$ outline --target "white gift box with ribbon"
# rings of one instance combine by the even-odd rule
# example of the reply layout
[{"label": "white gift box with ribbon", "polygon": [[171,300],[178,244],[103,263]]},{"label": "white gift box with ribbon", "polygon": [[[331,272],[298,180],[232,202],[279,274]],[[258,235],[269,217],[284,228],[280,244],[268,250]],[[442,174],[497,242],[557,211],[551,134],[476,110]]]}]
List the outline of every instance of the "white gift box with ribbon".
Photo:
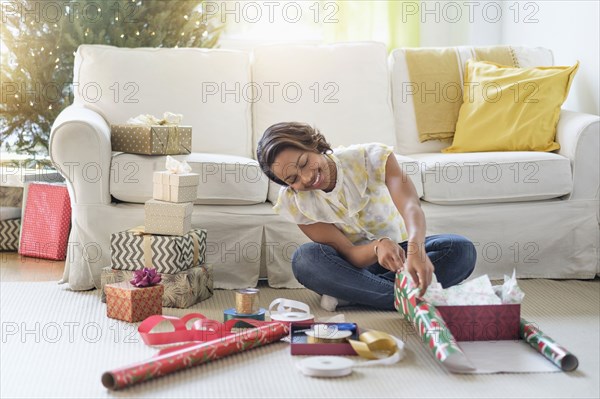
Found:
[{"label": "white gift box with ribbon", "polygon": [[196,200],[197,196],[197,191],[199,183],[199,174],[191,172],[191,168],[187,162],[183,161],[179,161],[167,155],[166,166],[167,171],[162,171],[154,172],[153,177],[153,199],[162,201],[182,203],[183,202],[192,202]]}]

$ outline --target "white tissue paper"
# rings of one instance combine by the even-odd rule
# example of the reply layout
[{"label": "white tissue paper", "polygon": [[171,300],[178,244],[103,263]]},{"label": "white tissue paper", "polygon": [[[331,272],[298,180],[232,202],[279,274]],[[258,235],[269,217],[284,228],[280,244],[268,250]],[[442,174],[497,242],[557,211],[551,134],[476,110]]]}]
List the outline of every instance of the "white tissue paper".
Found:
[{"label": "white tissue paper", "polygon": [[440,283],[436,281],[431,283],[423,299],[432,305],[437,306],[486,305],[513,304],[518,304],[522,302],[524,295],[523,291],[518,287],[515,270],[512,277],[504,276],[504,285],[493,286],[488,276],[484,275],[477,278],[449,288],[443,289]]},{"label": "white tissue paper", "polygon": [[183,116],[182,114],[177,114],[169,112],[165,112],[163,115],[163,119],[160,119],[152,115],[146,114],[142,114],[134,118],[128,119],[127,124],[137,125],[154,126],[158,125],[165,126],[176,126],[180,124],[182,120]]},{"label": "white tissue paper", "polygon": [[170,156],[166,156],[166,167],[167,171],[173,174],[185,174],[190,173],[192,169],[190,165],[185,161],[180,161]]}]

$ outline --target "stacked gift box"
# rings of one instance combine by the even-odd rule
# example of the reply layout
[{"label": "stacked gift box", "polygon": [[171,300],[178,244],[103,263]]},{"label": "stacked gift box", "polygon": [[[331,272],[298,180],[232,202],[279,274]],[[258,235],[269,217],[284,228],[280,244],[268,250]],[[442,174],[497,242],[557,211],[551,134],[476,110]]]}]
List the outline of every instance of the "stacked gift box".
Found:
[{"label": "stacked gift box", "polygon": [[17,251],[19,246],[20,223],[21,209],[16,207],[0,207],[0,251]]},{"label": "stacked gift box", "polygon": [[[135,278],[134,274],[141,270],[151,270],[160,274],[160,285],[165,288],[162,294],[162,306],[169,307],[185,308],[211,297],[213,292],[212,266],[205,263],[207,230],[192,227],[191,222],[193,202],[196,198],[200,175],[192,172],[188,164],[167,156],[167,170],[153,173],[153,198],[145,203],[145,220],[144,225],[111,235],[111,267],[104,268],[101,274],[102,300],[110,304],[109,295],[118,293],[125,298],[133,298],[133,294],[124,291],[137,289],[122,283]],[[165,130],[155,118],[149,117],[152,122],[160,125],[143,127],[123,125],[112,126],[113,150],[158,155],[184,153],[188,153],[191,145],[191,128],[171,126]],[[134,148],[114,148],[120,142],[115,139],[115,133],[120,134],[132,130],[132,140],[123,140]],[[119,290],[106,289],[109,285]],[[157,133],[166,132],[164,137]],[[135,140],[139,140],[139,145],[135,145]],[[146,301],[151,302],[149,297]]]}]

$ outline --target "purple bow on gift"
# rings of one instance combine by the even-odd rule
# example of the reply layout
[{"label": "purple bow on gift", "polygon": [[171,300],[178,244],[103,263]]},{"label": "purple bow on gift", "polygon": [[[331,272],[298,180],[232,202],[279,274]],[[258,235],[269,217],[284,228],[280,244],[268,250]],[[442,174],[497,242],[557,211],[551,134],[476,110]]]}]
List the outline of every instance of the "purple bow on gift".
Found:
[{"label": "purple bow on gift", "polygon": [[153,286],[161,282],[162,277],[161,277],[160,273],[157,273],[156,269],[142,268],[144,269],[133,271],[134,278],[130,280],[130,283],[135,286],[140,288]]}]

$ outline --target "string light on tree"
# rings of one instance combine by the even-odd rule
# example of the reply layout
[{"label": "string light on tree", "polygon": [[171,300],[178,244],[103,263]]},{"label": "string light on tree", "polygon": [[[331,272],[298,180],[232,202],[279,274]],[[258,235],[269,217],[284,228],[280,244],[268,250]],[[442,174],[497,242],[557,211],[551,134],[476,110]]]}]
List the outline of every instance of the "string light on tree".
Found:
[{"label": "string light on tree", "polygon": [[[222,29],[219,15],[211,15],[209,25],[202,19],[202,0],[180,0],[168,2],[161,0],[76,0],[78,1],[47,2],[60,4],[64,11],[59,13],[59,18],[46,21],[30,16],[24,18],[18,13],[5,13],[0,28],[2,41],[6,48],[6,57],[3,46],[1,77],[2,82],[18,82],[18,89],[6,96],[7,100],[0,103],[0,112],[4,118],[0,128],[0,141],[3,145],[3,150],[14,151],[24,154],[36,154],[43,157],[47,154],[49,134],[53,123],[60,112],[73,101],[73,65],[77,47],[82,44],[96,44],[133,47],[203,47],[207,48],[214,47]],[[24,94],[23,90],[34,94],[37,87],[48,87],[56,84],[62,89],[57,91],[56,98],[48,99],[41,95]],[[34,3],[40,0],[18,0],[23,9],[35,9]]]}]

